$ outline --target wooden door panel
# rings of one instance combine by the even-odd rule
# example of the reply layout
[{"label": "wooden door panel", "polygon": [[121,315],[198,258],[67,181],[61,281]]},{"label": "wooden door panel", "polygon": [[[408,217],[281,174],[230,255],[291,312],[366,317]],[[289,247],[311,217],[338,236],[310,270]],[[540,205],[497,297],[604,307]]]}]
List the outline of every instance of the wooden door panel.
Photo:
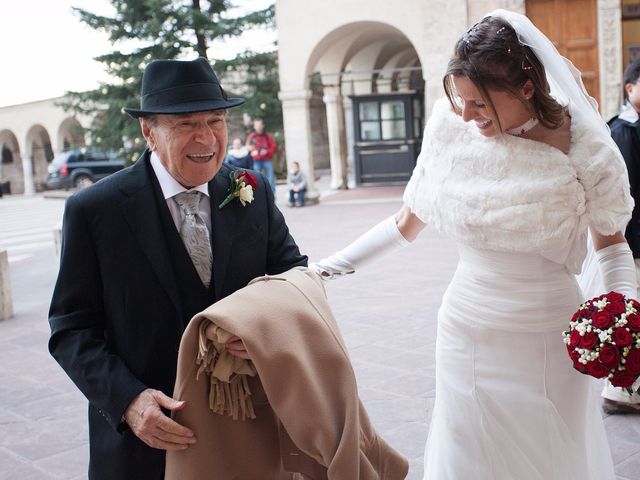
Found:
[{"label": "wooden door panel", "polygon": [[599,75],[597,29],[597,0],[527,0],[525,4],[526,14],[539,29],[548,36],[561,54],[569,59],[582,73],[583,81],[589,94],[599,100]]}]

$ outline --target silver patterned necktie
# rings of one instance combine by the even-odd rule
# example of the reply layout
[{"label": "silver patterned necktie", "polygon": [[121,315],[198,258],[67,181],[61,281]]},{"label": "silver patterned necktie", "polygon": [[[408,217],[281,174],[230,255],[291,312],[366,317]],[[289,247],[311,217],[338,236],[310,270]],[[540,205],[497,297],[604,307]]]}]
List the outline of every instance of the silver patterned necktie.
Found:
[{"label": "silver patterned necktie", "polygon": [[207,288],[210,284],[212,264],[212,255],[209,232],[205,222],[200,214],[199,209],[200,197],[201,193],[197,191],[192,191],[188,192],[182,192],[174,196],[174,198],[182,211],[184,218],[179,232],[187,251],[202,282]]}]

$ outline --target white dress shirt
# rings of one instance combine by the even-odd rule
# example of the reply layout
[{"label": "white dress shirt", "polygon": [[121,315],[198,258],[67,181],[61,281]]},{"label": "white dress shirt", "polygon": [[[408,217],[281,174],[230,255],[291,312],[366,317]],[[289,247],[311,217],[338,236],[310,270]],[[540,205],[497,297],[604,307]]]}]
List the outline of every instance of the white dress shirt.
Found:
[{"label": "white dress shirt", "polygon": [[212,235],[211,218],[211,208],[207,183],[199,185],[191,189],[187,189],[172,177],[160,160],[156,153],[152,151],[150,161],[153,169],[158,180],[164,197],[178,232],[184,220],[184,214],[173,197],[181,192],[190,191],[198,191],[205,194],[201,196],[199,206],[199,212],[205,222],[210,235]]}]

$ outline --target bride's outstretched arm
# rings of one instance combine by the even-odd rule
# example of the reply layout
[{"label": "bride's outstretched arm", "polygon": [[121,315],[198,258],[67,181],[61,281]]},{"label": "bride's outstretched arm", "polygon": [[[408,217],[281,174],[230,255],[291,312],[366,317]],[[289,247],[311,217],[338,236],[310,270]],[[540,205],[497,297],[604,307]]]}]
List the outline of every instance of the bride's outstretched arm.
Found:
[{"label": "bride's outstretched arm", "polygon": [[346,247],[330,256],[310,265],[310,268],[325,279],[330,279],[347,274],[353,273],[364,265],[373,261],[388,253],[395,251],[407,245],[414,240],[426,225],[405,205],[399,212],[376,225]]}]

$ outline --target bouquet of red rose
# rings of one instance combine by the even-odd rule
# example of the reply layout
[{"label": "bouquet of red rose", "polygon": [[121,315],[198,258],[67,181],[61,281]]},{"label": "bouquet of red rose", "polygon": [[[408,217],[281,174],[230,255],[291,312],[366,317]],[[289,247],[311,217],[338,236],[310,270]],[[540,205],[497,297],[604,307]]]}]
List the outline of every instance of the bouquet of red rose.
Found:
[{"label": "bouquet of red rose", "polygon": [[608,378],[612,385],[625,388],[631,393],[633,389],[637,389],[640,375],[640,302],[634,299],[628,299],[623,295],[616,292],[610,292],[585,302],[573,316],[568,330],[563,332],[564,341],[573,363],[574,368],[582,373],[598,378]]}]

